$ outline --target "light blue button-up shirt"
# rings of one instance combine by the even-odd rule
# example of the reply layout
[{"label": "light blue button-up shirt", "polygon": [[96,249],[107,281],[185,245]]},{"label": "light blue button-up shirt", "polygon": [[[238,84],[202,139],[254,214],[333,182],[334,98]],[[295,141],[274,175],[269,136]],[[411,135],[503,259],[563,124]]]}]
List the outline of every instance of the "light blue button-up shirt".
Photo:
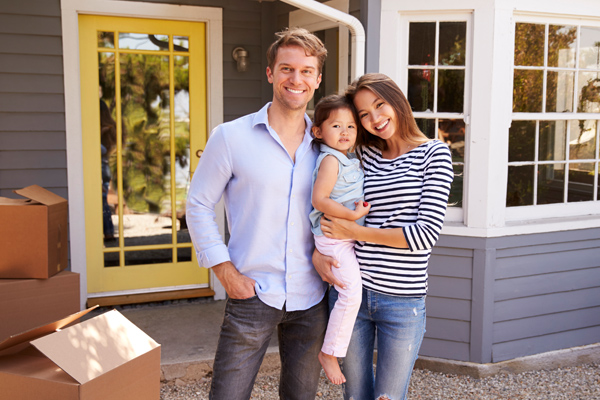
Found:
[{"label": "light blue button-up shirt", "polygon": [[[305,115],[306,128],[303,140],[295,154],[295,164],[287,152],[278,135],[269,125],[267,112],[270,102],[258,112],[218,126],[212,133],[193,176],[187,202],[187,222],[200,266],[208,268],[230,260],[241,273],[256,281],[255,290],[261,301],[274,308],[282,309],[285,303],[287,311],[305,310],[317,304],[324,296],[326,285],[314,269],[311,259],[314,246],[309,215],[311,208],[311,189],[312,175],[318,153],[311,146],[310,119]],[[228,246],[224,244],[216,223],[215,206],[223,194],[230,234]]]}]

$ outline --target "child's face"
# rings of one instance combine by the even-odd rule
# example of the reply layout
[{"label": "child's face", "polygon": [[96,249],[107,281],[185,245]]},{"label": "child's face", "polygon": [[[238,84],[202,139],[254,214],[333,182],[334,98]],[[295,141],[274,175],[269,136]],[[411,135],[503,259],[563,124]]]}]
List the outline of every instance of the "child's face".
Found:
[{"label": "child's face", "polygon": [[313,127],[313,132],[316,137],[322,139],[326,145],[345,154],[354,147],[357,135],[357,125],[352,112],[348,109],[344,108],[340,108],[332,111],[327,120],[324,121],[320,127]]}]

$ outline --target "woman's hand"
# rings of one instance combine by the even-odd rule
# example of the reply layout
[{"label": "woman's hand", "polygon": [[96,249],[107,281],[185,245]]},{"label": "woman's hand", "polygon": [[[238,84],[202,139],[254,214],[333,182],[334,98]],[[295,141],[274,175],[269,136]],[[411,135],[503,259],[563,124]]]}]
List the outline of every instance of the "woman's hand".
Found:
[{"label": "woman's hand", "polygon": [[315,269],[321,277],[323,281],[340,287],[345,288],[345,285],[335,277],[332,271],[332,268],[339,268],[340,266],[338,261],[331,257],[324,255],[315,249],[313,253],[312,259],[313,263]]},{"label": "woman's hand", "polygon": [[321,225],[321,229],[323,233],[326,237],[337,239],[350,239],[357,240],[357,230],[360,226],[356,222],[338,218],[333,217],[329,215],[325,214],[320,221]]}]

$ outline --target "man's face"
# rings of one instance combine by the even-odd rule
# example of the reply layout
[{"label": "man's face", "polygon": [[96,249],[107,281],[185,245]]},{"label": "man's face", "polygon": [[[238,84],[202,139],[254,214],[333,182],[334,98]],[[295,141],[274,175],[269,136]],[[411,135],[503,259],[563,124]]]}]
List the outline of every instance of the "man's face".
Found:
[{"label": "man's face", "polygon": [[318,69],[318,61],[316,57],[312,56],[307,56],[302,48],[297,46],[287,46],[279,49],[274,64],[273,70],[267,66],[267,74],[268,80],[273,86],[273,102],[286,109],[291,111],[304,110],[309,102],[312,98],[321,81],[321,75]]}]

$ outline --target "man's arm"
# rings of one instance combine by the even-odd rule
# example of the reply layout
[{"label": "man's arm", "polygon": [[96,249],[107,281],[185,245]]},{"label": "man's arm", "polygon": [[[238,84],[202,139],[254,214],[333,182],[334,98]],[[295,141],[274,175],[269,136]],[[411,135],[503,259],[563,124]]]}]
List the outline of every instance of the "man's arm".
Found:
[{"label": "man's arm", "polygon": [[219,201],[232,175],[232,167],[230,155],[220,127],[217,127],[211,136],[196,169],[191,183],[186,206],[186,219],[191,238],[195,249],[200,267],[211,268],[231,298],[247,298],[254,296],[254,280],[240,274],[231,262],[228,250],[220,234],[216,220],[215,206]]}]

